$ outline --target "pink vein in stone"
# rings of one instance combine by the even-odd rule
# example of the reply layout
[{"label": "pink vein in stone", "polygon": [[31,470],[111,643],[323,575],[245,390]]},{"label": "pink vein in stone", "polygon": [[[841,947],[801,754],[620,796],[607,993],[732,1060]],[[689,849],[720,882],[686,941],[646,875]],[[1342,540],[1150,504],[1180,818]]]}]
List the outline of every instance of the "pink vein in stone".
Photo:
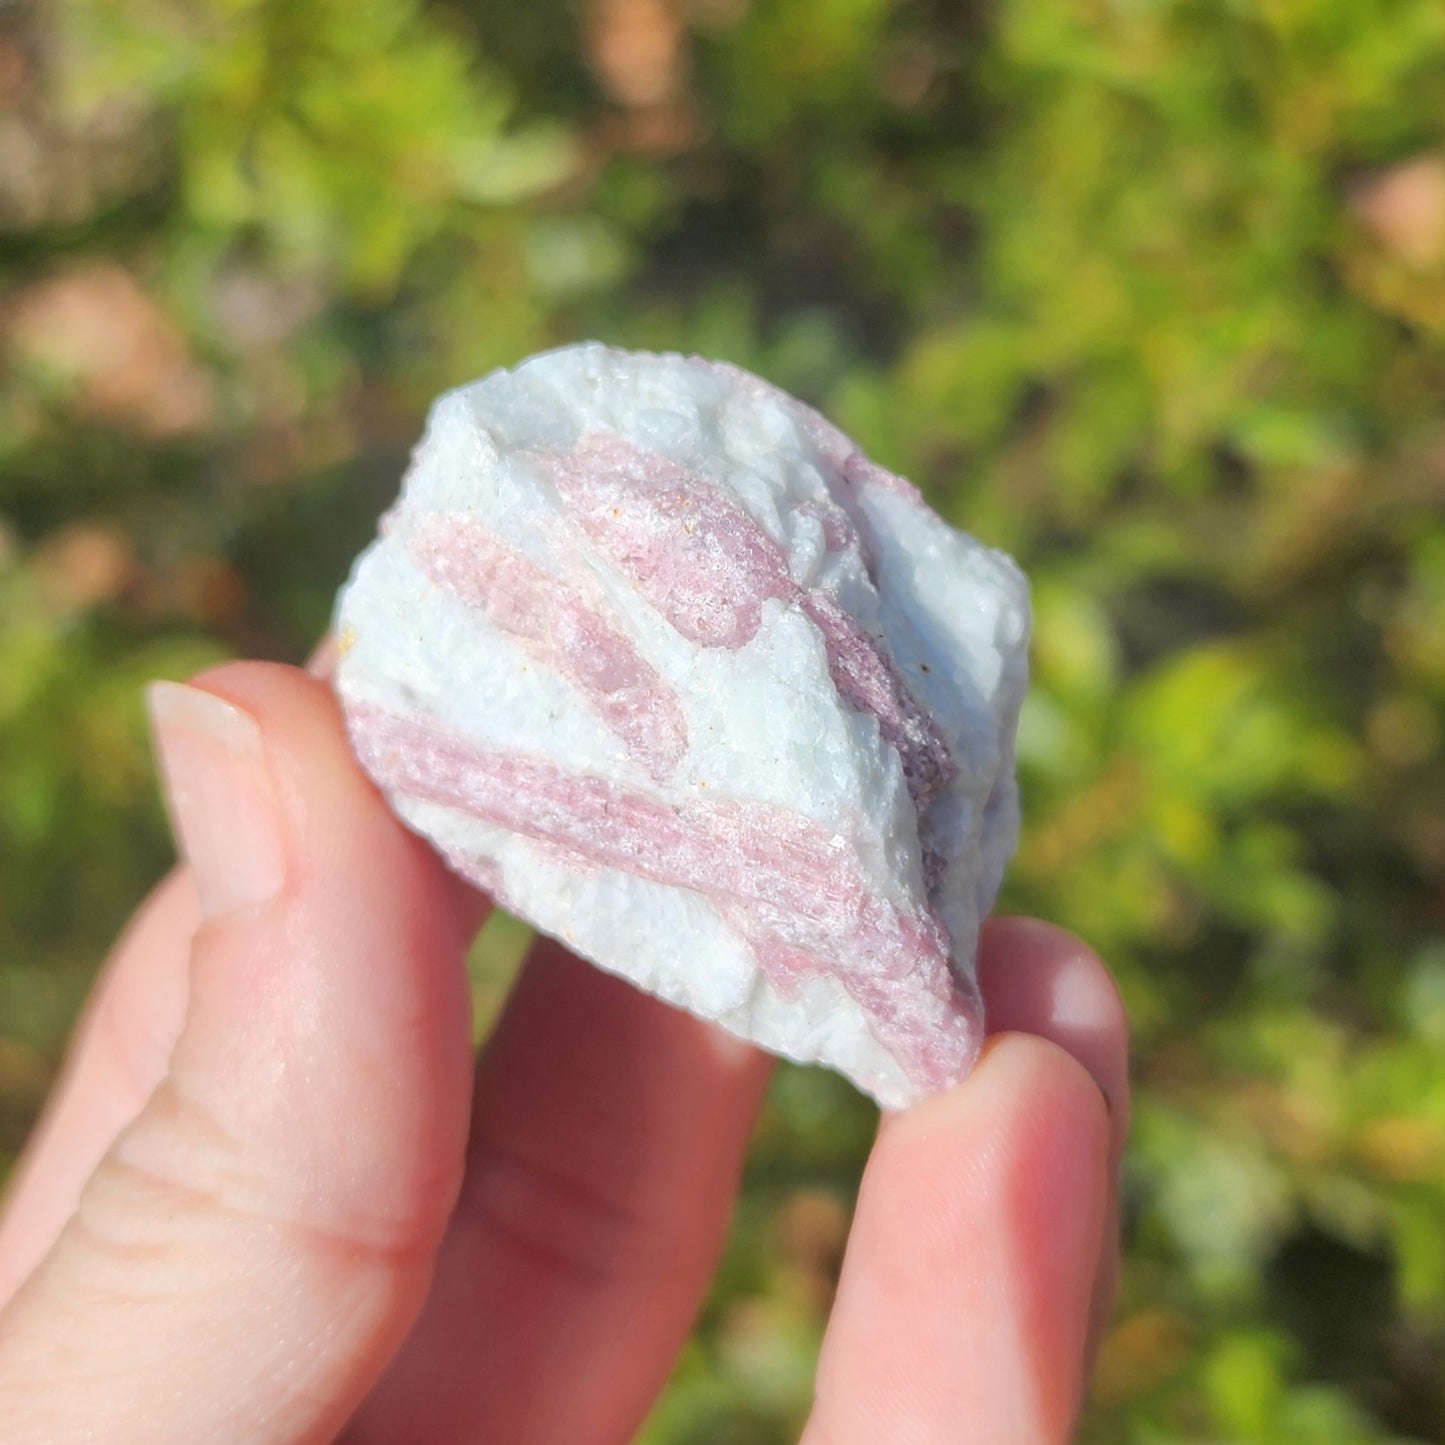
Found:
[{"label": "pink vein in stone", "polygon": [[856,555],[870,579],[874,581],[874,561],[850,515],[833,500],[819,498],[802,503],[799,510],[816,518],[822,529],[826,548],[830,553]]},{"label": "pink vein in stone", "polygon": [[769,805],[728,800],[671,802],[602,778],[567,772],[545,758],[477,747],[429,720],[406,718],[363,704],[348,712],[353,742],[366,769],[387,791],[438,804],[544,844],[574,866],[612,869],[707,896],[750,944],[764,973],[785,998],[813,973],[831,974],[864,1013],[875,1035],[919,1086],[940,1089],[959,1077],[976,1055],[980,1038],[978,997],[951,967],[948,933],[932,913],[907,913],[872,893],[846,840],[800,814]]},{"label": "pink vein in stone", "polygon": [[426,575],[468,605],[483,612],[496,627],[517,639],[540,666],[554,670],[578,688],[590,705],[657,782],[670,778],[687,750],[686,721],[672,688],[594,603],[473,518],[450,514],[427,521],[410,540],[410,553]]},{"label": "pink vein in stone", "polygon": [[[756,635],[764,602],[775,599],[797,604],[821,632],[834,685],[850,706],[877,719],[883,738],[896,749],[920,820],[957,771],[951,752],[930,714],[913,696],[885,649],[823,588],[804,588],[792,578],[783,549],[734,498],[658,453],[641,449],[620,436],[592,433],[570,451],[532,454],[556,488],[565,508],[593,544],[684,637],[705,647],[739,648]],[[826,545],[862,549],[857,530],[841,505],[819,503]]]},{"label": "pink vein in stone", "polygon": [[566,510],[596,547],[626,575],[639,592],[685,638],[703,647],[735,649],[746,645],[758,631],[764,601],[791,597],[796,591],[780,548],[732,498],[657,454],[642,451],[620,437],[597,435],[586,438],[571,452],[534,452],[533,457],[556,487]]}]

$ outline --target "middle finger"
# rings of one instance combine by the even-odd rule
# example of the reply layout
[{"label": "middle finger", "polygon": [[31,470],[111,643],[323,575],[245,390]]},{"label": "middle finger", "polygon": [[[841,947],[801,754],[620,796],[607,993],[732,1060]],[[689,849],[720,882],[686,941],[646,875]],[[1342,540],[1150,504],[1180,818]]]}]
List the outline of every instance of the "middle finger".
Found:
[{"label": "middle finger", "polygon": [[570,955],[554,941],[537,942],[478,1066],[466,1183],[439,1260],[433,1292],[404,1348],[347,1433],[353,1443],[429,1439],[617,1445],[631,1438],[661,1387],[690,1327],[723,1243],[748,1138],[771,1070],[767,1056]]}]

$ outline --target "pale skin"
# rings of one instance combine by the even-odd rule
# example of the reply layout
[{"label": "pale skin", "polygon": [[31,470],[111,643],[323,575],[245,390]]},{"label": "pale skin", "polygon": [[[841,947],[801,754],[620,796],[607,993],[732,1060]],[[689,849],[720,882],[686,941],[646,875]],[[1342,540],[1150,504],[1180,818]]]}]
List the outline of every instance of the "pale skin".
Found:
[{"label": "pale skin", "polygon": [[[642,1423],[686,1337],[724,1241],[747,1140],[771,1072],[766,1056],[539,941],[533,948],[499,1026],[474,1059],[463,955],[488,906],[397,823],[351,758],[330,689],[297,669],[243,662],[208,673],[158,711],[184,857],[138,912],[105,966],[56,1089],[12,1179],[0,1219],[0,1415],[8,1445],[89,1441],[255,1445],[342,1440],[351,1445],[625,1445]],[[1046,1445],[1071,1438],[1091,1347],[1111,1305],[1117,1268],[1117,1173],[1128,1114],[1126,1021],[1101,962],[1078,940],[1042,922],[1004,918],[986,926],[980,962],[991,1040],[965,1083],[881,1124],[861,1191],[803,1440],[810,1445]]]}]

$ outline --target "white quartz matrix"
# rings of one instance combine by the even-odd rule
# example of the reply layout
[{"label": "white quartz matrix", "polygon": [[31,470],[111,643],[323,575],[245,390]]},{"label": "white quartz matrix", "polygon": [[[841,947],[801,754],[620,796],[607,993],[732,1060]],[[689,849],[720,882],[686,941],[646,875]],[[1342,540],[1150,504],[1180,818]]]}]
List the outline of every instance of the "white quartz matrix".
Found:
[{"label": "white quartz matrix", "polygon": [[608,971],[782,1055],[835,1067],[886,1106],[902,1107],[961,1078],[975,1061],[984,1027],[974,968],[979,922],[991,905],[1018,832],[1013,740],[1027,673],[1028,589],[1014,563],[943,523],[910,483],[874,464],[818,413],[732,365],[584,344],[541,355],[440,397],[379,539],[362,555],[339,601],[337,686],[357,755],[402,819],[504,906]]}]

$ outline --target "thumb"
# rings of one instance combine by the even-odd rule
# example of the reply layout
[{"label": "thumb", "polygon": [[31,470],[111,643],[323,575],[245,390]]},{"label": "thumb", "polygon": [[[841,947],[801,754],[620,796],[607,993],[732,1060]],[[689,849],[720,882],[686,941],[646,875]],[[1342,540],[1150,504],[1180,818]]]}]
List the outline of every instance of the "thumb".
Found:
[{"label": "thumb", "polygon": [[0,1411],[9,1441],[285,1442],[329,1439],[342,1425],[403,1338],[429,1286],[434,1254],[459,1188],[467,1123],[471,1058],[462,925],[448,879],[432,855],[398,826],[352,762],[334,702],[324,687],[293,669],[242,663],[203,677],[196,686],[155,685],[151,708],[173,821],[202,901],[203,920],[192,946],[188,1017],[162,1084],[98,1166],[61,1238],[0,1317]]}]

